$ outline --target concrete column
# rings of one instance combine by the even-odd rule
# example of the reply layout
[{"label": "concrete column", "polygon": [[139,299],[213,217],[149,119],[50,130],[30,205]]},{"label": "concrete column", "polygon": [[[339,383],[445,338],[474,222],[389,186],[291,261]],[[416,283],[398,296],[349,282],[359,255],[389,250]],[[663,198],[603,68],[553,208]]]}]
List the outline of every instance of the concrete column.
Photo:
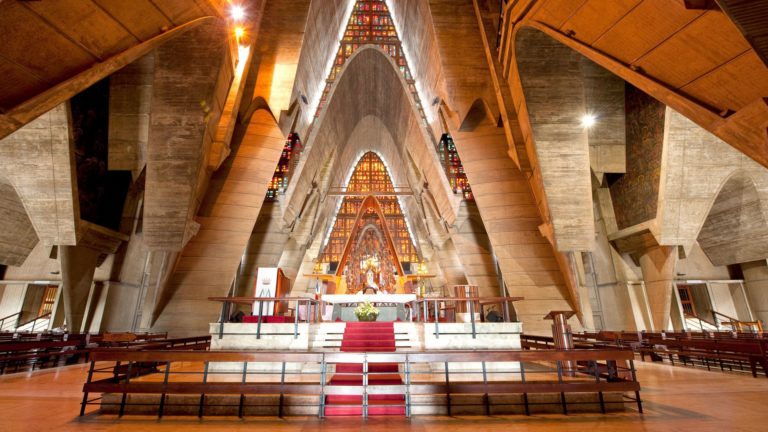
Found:
[{"label": "concrete column", "polygon": [[749,301],[754,319],[762,320],[764,324],[768,324],[768,261],[763,260],[746,263],[742,263],[741,266],[744,277],[748,300]]},{"label": "concrete column", "polygon": [[677,261],[677,248],[673,246],[655,246],[645,251],[640,257],[640,264],[647,293],[654,331],[661,331],[667,329],[670,319],[671,301],[673,292],[675,269]]},{"label": "concrete column", "polygon": [[83,246],[59,246],[59,253],[61,268],[64,308],[67,326],[68,330],[74,332],[80,331],[84,318],[87,313],[86,308],[97,263],[99,252]]}]

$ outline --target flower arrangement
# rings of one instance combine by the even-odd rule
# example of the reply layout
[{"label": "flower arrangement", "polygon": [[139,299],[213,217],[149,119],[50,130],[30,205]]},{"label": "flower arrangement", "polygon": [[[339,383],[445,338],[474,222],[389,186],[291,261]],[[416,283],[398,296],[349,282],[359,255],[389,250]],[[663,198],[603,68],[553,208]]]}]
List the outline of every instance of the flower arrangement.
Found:
[{"label": "flower arrangement", "polygon": [[368,300],[358,305],[354,312],[359,322],[360,321],[376,321],[379,313],[379,310],[372,305]]}]

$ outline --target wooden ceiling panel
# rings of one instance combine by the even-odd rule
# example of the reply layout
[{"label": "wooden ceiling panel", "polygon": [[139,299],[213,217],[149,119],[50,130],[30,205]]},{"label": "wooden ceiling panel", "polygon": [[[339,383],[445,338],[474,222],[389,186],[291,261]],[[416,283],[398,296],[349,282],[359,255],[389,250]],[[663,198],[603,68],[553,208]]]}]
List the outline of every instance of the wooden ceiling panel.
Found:
[{"label": "wooden ceiling panel", "polygon": [[592,44],[601,35],[611,27],[642,0],[616,0],[607,2],[594,0],[590,0],[575,13],[562,27],[562,31],[567,32],[572,29],[575,33],[573,37],[588,44]]},{"label": "wooden ceiling panel", "polygon": [[124,0],[92,0],[96,3],[117,20],[135,36],[144,41],[162,32],[161,28],[173,25],[160,11],[151,4],[149,0],[131,0],[129,3]]},{"label": "wooden ceiling panel", "polygon": [[560,28],[566,20],[578,10],[587,0],[546,0],[539,9],[537,9],[532,19],[543,22],[554,28]]},{"label": "wooden ceiling panel", "polygon": [[726,109],[737,111],[752,102],[757,98],[768,95],[768,69],[754,51],[749,51],[712,72],[699,78],[681,89],[685,93],[721,111]]},{"label": "wooden ceiling panel", "polygon": [[175,24],[177,25],[198,17],[208,15],[192,0],[151,0],[154,5],[169,19]]},{"label": "wooden ceiling panel", "polygon": [[37,92],[46,87],[45,83],[27,72],[25,69],[10,62],[0,59],[0,77],[2,77],[2,91],[0,91],[0,110],[7,111],[16,105],[24,99],[24,95],[33,92]]},{"label": "wooden ceiling panel", "polygon": [[616,25],[602,35],[592,46],[626,63],[632,63],[661,43],[671,35],[704,13],[700,10],[686,10],[677,0],[645,0],[630,12]]},{"label": "wooden ceiling panel", "polygon": [[25,2],[24,4],[61,32],[87,50],[101,61],[132,46],[137,40],[109,15],[91,1],[75,0],[58,0],[43,2]]},{"label": "wooden ceiling panel", "polygon": [[723,13],[718,11],[709,11],[675,34],[636,63],[646,74],[662,81],[673,87],[678,88],[687,84],[743,53],[750,48],[747,42],[737,29]]},{"label": "wooden ceiling panel", "polygon": [[[68,78],[83,69],[83,64],[87,64],[95,60],[86,51],[70,41],[44,22],[36,18],[34,14],[17,2],[3,2],[0,6],[0,27],[6,35],[13,35],[12,40],[6,40],[0,47],[0,55],[25,67],[33,74],[46,81],[55,82],[63,76]],[[9,91],[5,83],[0,82],[0,94]]]}]

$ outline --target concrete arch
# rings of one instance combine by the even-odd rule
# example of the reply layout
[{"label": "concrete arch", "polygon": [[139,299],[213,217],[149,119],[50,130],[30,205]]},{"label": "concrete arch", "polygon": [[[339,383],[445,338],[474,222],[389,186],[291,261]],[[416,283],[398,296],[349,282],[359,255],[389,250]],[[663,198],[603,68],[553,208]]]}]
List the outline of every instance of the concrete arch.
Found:
[{"label": "concrete arch", "polygon": [[306,149],[294,175],[295,181],[291,183],[286,194],[285,222],[289,225],[296,216],[307,193],[317,181],[323,163],[334,150],[341,155],[349,143],[349,139],[356,126],[367,116],[376,117],[391,135],[400,155],[408,152],[422,172],[423,177],[430,179],[431,187],[441,213],[446,220],[452,221],[455,217],[455,205],[446,176],[439,163],[430,138],[416,108],[406,83],[392,59],[377,46],[368,45],[358,49],[347,61],[329,94],[327,104],[320,116],[315,122],[311,134],[305,141]]},{"label": "concrete arch", "polygon": [[[409,166],[406,162],[403,148],[398,147],[388,129],[378,117],[370,115],[362,118],[352,131],[347,144],[340,149],[335,158],[331,170],[331,178],[325,189],[319,192],[324,196],[330,188],[339,188],[346,187],[351,176],[359,161],[367,152],[375,152],[385,165],[395,188],[408,186],[415,195],[421,190],[421,185],[412,183],[409,171]],[[403,196],[399,201],[404,215],[416,238],[412,239],[420,251],[429,241],[429,233],[425,222],[427,217],[416,199],[409,196]],[[337,211],[343,197],[337,196],[325,201],[323,213],[331,222]],[[325,234],[328,230],[323,230],[321,234]]]},{"label": "concrete arch", "polygon": [[0,176],[0,216],[3,222],[3,228],[0,232],[0,264],[15,266],[21,266],[39,241],[33,225],[14,186],[2,176]]},{"label": "concrete arch", "polygon": [[661,245],[681,245],[688,251],[697,240],[719,196],[731,179],[749,177],[754,184],[757,195],[762,203],[763,214],[768,214],[765,206],[768,201],[768,170],[753,160],[680,114],[668,107],[666,111],[661,173],[661,181],[656,220],[657,237]]},{"label": "concrete arch", "polygon": [[714,265],[725,265],[762,260],[768,258],[768,216],[766,209],[768,202],[761,197],[753,176],[743,170],[737,170],[725,180],[714,199],[702,226],[697,239],[702,249]]}]

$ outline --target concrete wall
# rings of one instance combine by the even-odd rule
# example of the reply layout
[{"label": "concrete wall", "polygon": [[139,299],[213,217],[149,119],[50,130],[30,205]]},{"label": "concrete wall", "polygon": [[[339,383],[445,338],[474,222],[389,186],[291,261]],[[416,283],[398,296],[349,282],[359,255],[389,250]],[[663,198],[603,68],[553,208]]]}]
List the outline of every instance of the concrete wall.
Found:
[{"label": "concrete wall", "polygon": [[764,260],[740,264],[744,275],[745,283],[754,318],[762,320],[764,324],[768,323],[768,263]]},{"label": "concrete wall", "polygon": [[96,309],[96,314],[101,316],[101,320],[94,320],[95,327],[91,327],[91,331],[108,331],[113,332],[130,331],[134,330],[132,327],[134,318],[134,314],[138,300],[139,291],[139,287],[134,285],[111,282],[104,285],[102,296],[104,300],[100,303]]}]

